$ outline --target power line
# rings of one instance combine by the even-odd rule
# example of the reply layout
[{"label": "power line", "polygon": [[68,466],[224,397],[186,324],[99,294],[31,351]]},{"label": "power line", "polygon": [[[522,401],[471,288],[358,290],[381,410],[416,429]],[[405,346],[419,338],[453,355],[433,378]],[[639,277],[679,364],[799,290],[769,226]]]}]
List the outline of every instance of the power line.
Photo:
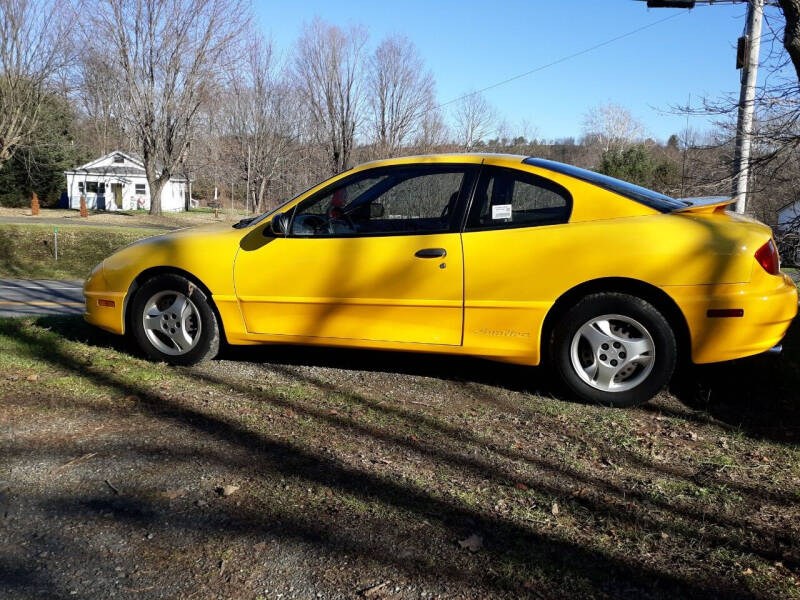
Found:
[{"label": "power line", "polygon": [[632,30],[569,55],[563,57],[525,72],[463,95],[440,104],[424,112],[444,107],[474,95],[482,93],[541,71],[572,59],[581,56],[647,29],[654,27],[662,23],[680,16],[684,12],[680,12],[669,15],[669,16]]}]

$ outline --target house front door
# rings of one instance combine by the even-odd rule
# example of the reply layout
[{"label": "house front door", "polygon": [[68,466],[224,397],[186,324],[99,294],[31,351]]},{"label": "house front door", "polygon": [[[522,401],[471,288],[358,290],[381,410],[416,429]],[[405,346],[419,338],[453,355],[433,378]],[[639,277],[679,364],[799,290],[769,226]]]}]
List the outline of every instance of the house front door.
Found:
[{"label": "house front door", "polygon": [[118,183],[112,183],[111,188],[112,196],[117,209],[122,209],[122,184]]}]

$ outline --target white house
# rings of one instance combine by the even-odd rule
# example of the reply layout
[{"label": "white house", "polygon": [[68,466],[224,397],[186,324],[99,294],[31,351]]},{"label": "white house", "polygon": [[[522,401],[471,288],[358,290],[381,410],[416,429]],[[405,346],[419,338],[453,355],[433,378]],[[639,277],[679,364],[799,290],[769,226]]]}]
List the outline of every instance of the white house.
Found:
[{"label": "white house", "polygon": [[800,229],[799,224],[800,226],[800,199],[789,203],[777,210],[777,230],[784,233],[788,231],[793,224],[795,229]]},{"label": "white house", "polygon": [[[70,208],[76,209],[80,207],[80,197],[85,196],[87,208],[97,210],[148,210],[150,206],[150,191],[142,161],[134,155],[119,151],[115,151],[70,171],[65,171]],[[185,210],[185,199],[187,191],[187,179],[183,177],[172,177],[162,188],[161,196],[162,210],[178,212]]]}]

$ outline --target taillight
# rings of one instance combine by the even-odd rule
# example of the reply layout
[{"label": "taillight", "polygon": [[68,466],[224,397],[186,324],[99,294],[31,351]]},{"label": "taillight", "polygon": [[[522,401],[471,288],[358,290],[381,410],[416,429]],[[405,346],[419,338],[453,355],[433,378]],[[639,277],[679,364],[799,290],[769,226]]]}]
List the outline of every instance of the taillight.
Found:
[{"label": "taillight", "polygon": [[765,271],[773,275],[777,275],[780,271],[780,262],[778,250],[773,240],[771,239],[755,252],[755,258]]}]

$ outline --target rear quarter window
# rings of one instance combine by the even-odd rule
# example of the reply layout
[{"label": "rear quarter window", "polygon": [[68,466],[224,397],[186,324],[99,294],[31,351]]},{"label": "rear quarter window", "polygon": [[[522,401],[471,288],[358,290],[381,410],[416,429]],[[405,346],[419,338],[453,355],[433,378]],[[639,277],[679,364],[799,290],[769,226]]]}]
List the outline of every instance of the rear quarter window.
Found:
[{"label": "rear quarter window", "polygon": [[483,170],[475,192],[467,223],[467,230],[478,230],[536,226],[565,223],[569,220],[572,207],[572,197],[565,188],[548,179],[532,174],[514,170],[496,167],[488,167]]}]

